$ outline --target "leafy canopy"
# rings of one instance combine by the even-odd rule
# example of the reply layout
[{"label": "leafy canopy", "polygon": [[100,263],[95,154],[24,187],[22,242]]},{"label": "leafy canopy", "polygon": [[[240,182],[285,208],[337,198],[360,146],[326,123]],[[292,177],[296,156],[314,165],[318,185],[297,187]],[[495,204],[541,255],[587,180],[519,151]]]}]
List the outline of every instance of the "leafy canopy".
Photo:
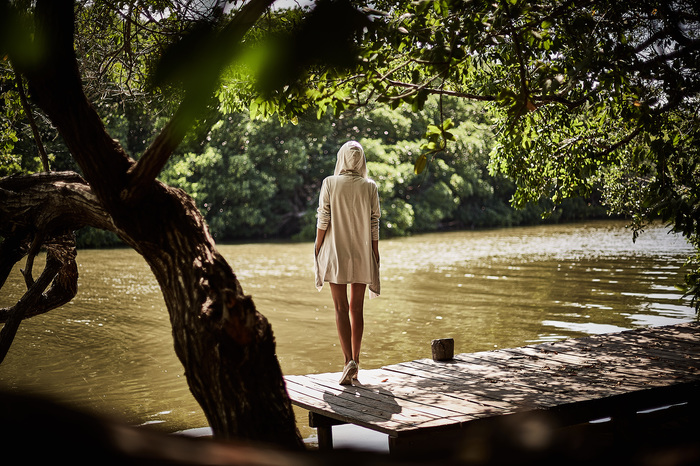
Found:
[{"label": "leafy canopy", "polygon": [[[544,197],[557,202],[601,189],[611,211],[632,217],[635,234],[659,217],[700,248],[699,202],[700,190],[699,122],[700,56],[700,4],[692,0],[587,1],[455,0],[353,2],[370,22],[355,31],[351,60],[339,68],[313,62],[300,73],[286,73],[287,65],[268,65],[264,70],[277,76],[273,82],[258,79],[257,97],[250,109],[255,115],[279,113],[283,121],[308,108],[337,113],[376,102],[395,108],[408,104],[414,111],[422,108],[430,95],[449,96],[487,102],[495,120],[496,145],[491,154],[490,171],[508,176],[517,186],[511,202],[520,207]],[[415,172],[421,172],[454,138],[452,120],[441,117],[427,126],[422,153],[415,158]],[[700,255],[691,259],[686,288],[698,306]],[[295,37],[295,18],[305,14],[297,12],[274,23],[290,37]],[[220,94],[223,103],[233,101],[226,93]]]},{"label": "leafy canopy", "polygon": [[[511,203],[519,207],[545,197],[557,202],[601,189],[611,210],[631,217],[636,231],[660,217],[700,249],[699,174],[700,4],[693,0],[576,0],[536,1],[514,0],[379,0],[375,1],[319,0],[312,8],[269,11],[245,36],[240,46],[232,47],[227,8],[238,9],[243,2],[115,1],[77,1],[79,38],[76,45],[88,91],[106,105],[124,95],[152,99],[159,112],[172,113],[173,96],[182,96],[190,115],[185,121],[206,126],[206,106],[225,111],[248,110],[253,118],[277,115],[283,121],[293,121],[306,112],[341,114],[376,102],[394,109],[406,105],[416,112],[425,106],[429,96],[449,96],[487,103],[494,119],[495,146],[490,157],[491,174],[504,174],[516,184]],[[460,124],[439,112],[435,120],[427,124],[424,144],[413,160],[416,173],[443,158]],[[13,47],[22,47],[23,15],[2,11],[2,32],[14,35]],[[700,293],[700,254],[690,260],[687,289],[696,299]],[[14,147],[18,128],[2,124],[4,147]],[[12,102],[2,108],[5,116],[20,112]],[[17,12],[32,2],[12,2]],[[17,164],[17,156],[11,155],[6,163]],[[24,54],[30,61],[33,51]]]}]

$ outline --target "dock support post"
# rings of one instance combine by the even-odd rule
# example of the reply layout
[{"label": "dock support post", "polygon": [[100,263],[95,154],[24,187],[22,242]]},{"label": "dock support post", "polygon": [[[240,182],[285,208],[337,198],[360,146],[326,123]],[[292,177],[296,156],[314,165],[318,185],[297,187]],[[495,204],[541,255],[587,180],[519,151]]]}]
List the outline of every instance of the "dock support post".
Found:
[{"label": "dock support post", "polygon": [[312,411],[309,411],[309,426],[317,429],[319,448],[319,450],[331,450],[333,447],[332,426],[344,424],[347,422],[336,420]]},{"label": "dock support post", "polygon": [[320,450],[331,450],[333,447],[332,430],[332,426],[327,426],[317,427],[318,441]]},{"label": "dock support post", "polygon": [[431,344],[432,352],[432,356],[433,360],[438,361],[448,361],[454,359],[454,339],[450,338],[444,339],[438,339],[432,340]]}]

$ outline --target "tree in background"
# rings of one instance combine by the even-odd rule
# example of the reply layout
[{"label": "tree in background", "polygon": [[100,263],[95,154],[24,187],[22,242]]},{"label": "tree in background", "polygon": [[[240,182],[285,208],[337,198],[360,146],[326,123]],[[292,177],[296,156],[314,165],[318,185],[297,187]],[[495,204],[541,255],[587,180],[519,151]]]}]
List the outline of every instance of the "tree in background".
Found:
[{"label": "tree in background", "polygon": [[[700,304],[700,171],[700,129],[698,108],[700,83],[700,3],[690,0],[664,1],[653,0],[627,1],[562,0],[544,3],[522,0],[474,1],[442,0],[354,2],[372,19],[353,45],[357,58],[346,73],[322,66],[301,67],[293,60],[303,52],[305,43],[286,40],[274,41],[277,60],[258,68],[258,74],[275,78],[254,81],[261,92],[253,104],[254,113],[279,113],[285,120],[302,109],[315,108],[340,114],[343,110],[379,101],[393,108],[406,104],[419,111],[431,95],[486,102],[494,116],[496,145],[490,155],[491,174],[501,173],[514,182],[513,204],[518,207],[545,198],[558,205],[563,199],[589,195],[598,187],[611,211],[631,218],[635,236],[658,217],[687,238],[698,252],[689,259],[686,289],[697,308]],[[421,172],[430,163],[439,166],[445,149],[456,137],[451,119],[441,115],[427,127],[422,153],[415,155],[415,172]],[[294,22],[288,22],[288,35],[297,34]],[[223,92],[223,101],[235,100]],[[273,48],[260,46],[264,54]]]},{"label": "tree in background", "polygon": [[[236,112],[221,116],[199,145],[173,157],[159,178],[169,185],[183,189],[194,198],[216,241],[270,238],[290,238],[312,240],[315,234],[315,219],[321,181],[334,169],[336,149],[349,139],[358,139],[366,150],[370,176],[378,181],[382,208],[381,229],[384,238],[438,230],[498,227],[605,217],[604,209],[594,199],[567,199],[543,220],[542,213],[553,208],[543,200],[515,210],[509,203],[515,189],[513,183],[502,175],[489,173],[489,155],[494,143],[490,120],[483,105],[453,98],[438,99],[431,96],[421,110],[415,112],[404,106],[393,110],[384,106],[366,107],[344,112],[337,117],[325,115],[319,119],[308,112],[299,116],[296,124],[279,125],[276,119],[250,120],[249,114]],[[438,118],[441,112],[455,122],[455,141],[448,145],[437,161],[420,174],[414,173],[414,161],[424,141],[425,128]]]}]

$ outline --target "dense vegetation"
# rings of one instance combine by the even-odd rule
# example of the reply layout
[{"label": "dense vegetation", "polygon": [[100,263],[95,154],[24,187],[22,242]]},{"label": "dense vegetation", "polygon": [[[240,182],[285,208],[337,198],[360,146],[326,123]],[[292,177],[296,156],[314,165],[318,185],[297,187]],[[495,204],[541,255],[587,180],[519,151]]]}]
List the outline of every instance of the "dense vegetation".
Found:
[{"label": "dense vegetation", "polygon": [[[485,1],[431,0],[383,0],[354,3],[366,16],[354,15],[346,2],[322,2],[307,18],[326,19],[317,23],[338,24],[337,16],[344,15],[353,40],[347,42],[338,31],[322,28],[316,36],[302,23],[289,19],[284,33],[260,47],[264,54],[282,44],[284,48],[269,65],[257,68],[257,88],[226,88],[224,102],[234,105],[237,97],[253,95],[255,110],[291,118],[303,108],[340,112],[345,109],[377,102],[393,108],[406,104],[419,111],[433,95],[488,103],[493,111],[494,150],[490,152],[490,173],[500,173],[514,182],[513,205],[522,208],[546,198],[554,204],[599,192],[603,203],[613,212],[631,219],[635,238],[649,222],[661,219],[696,246],[696,253],[689,258],[686,288],[691,297],[700,297],[700,24],[700,3],[692,0],[640,0],[632,2],[605,0],[538,2],[518,0]],[[442,151],[457,139],[450,115],[439,113],[426,128],[421,152],[413,155],[418,172],[442,158]],[[308,53],[310,37],[325,45]],[[692,299],[699,309],[700,300]]]},{"label": "dense vegetation", "polygon": [[[509,205],[514,185],[503,176],[489,174],[488,165],[493,142],[490,124],[482,106],[454,100],[446,111],[460,124],[453,130],[458,139],[422,174],[414,174],[414,162],[421,149],[425,127],[435,119],[438,104],[435,98],[422,111],[378,109],[342,114],[338,119],[327,115],[319,121],[315,116],[301,118],[296,126],[289,123],[281,126],[276,120],[251,121],[244,115],[232,115],[215,124],[203,147],[180,156],[163,172],[163,180],[172,185],[182,187],[196,199],[216,237],[222,240],[239,238],[242,232],[251,237],[290,236],[313,239],[318,191],[322,179],[333,171],[337,149],[348,139],[357,139],[365,146],[370,174],[379,184],[382,207],[382,235],[397,236],[446,228],[477,228],[515,225],[540,221],[544,208],[536,204],[519,211]],[[589,209],[583,200],[577,204],[571,203],[557,210],[550,220],[571,219],[604,214],[601,208]]]},{"label": "dense vegetation", "polygon": [[[251,120],[248,113],[212,114],[217,121],[207,131],[192,132],[163,171],[159,179],[172,186],[182,188],[195,199],[217,241],[273,238],[313,239],[318,191],[322,179],[333,171],[337,149],[348,139],[358,139],[366,149],[370,176],[378,182],[382,207],[381,230],[384,237],[447,229],[502,227],[543,222],[568,221],[605,216],[605,210],[596,199],[571,199],[558,206],[544,200],[516,209],[510,205],[516,187],[505,176],[489,173],[489,156],[494,144],[491,121],[486,106],[457,99],[444,99],[441,110],[439,99],[429,99],[423,109],[415,111],[407,106],[392,110],[384,107],[346,112],[337,117],[325,115],[319,120],[315,114],[302,116],[297,123],[280,124],[277,119]],[[136,156],[145,149],[145,144],[162,122],[156,117],[148,118],[146,108],[118,112],[119,106],[105,106],[105,119],[111,134]],[[417,175],[414,170],[415,157],[421,153],[425,128],[437,118],[440,111],[457,123],[452,130],[457,139],[423,172]],[[42,164],[32,147],[33,139],[26,133],[19,132],[14,151],[3,153],[13,162],[2,167],[7,172],[38,171]],[[84,247],[99,247],[120,244],[116,235],[87,227],[79,233],[79,244]],[[48,142],[51,162],[56,169],[76,169],[62,144]],[[5,93],[10,97],[14,91],[13,85]]]},{"label": "dense vegetation", "polygon": [[[382,188],[382,235],[400,235],[440,229],[508,226],[543,221],[557,221],[596,217],[609,213],[631,219],[636,233],[659,217],[698,246],[698,149],[697,73],[700,13],[695,2],[563,2],[547,6],[525,1],[461,2],[424,0],[419,2],[383,1],[370,4],[322,1],[314,8],[269,11],[248,33],[245,48],[228,52],[212,41],[227,15],[176,1],[151,5],[146,16],[137,4],[126,2],[78,2],[76,44],[88,91],[111,133],[136,160],[175,111],[176,102],[188,94],[203,103],[189,118],[192,126],[159,178],[192,194],[217,240],[287,237],[310,239],[313,228],[314,198],[321,179],[330,172],[336,147],[352,137],[366,145],[372,173]],[[0,63],[0,89],[3,99],[0,132],[0,175],[41,169],[26,115],[31,114],[8,60]],[[76,169],[68,153],[40,116],[33,124],[43,135],[54,169]],[[114,234],[85,229],[78,239],[82,246],[112,245],[117,240]],[[698,293],[698,255],[689,259],[688,292]],[[238,60],[222,62],[222,51]],[[115,4],[125,8],[116,15]]]}]

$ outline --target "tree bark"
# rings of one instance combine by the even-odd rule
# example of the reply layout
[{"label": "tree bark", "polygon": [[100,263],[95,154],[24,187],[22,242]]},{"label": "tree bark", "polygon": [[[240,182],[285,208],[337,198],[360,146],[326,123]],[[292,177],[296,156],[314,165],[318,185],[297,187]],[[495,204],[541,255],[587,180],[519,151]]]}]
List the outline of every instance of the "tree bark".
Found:
[{"label": "tree bark", "polygon": [[[73,6],[70,0],[38,0],[35,13],[37,43],[46,44],[41,61],[19,68],[27,79],[32,98],[54,123],[81,169],[87,184],[63,186],[77,200],[79,192],[88,197],[94,211],[105,212],[89,218],[90,209],[75,213],[64,212],[57,223],[65,222],[70,214],[78,217],[73,223],[92,224],[113,231],[145,258],[160,285],[170,317],[176,353],[183,364],[190,390],[203,409],[216,437],[241,439],[276,444],[292,448],[303,448],[275,350],[275,341],[270,324],[257,310],[250,296],[245,295],[232,269],[218,252],[206,225],[193,200],[183,191],[169,187],[155,180],[139,178],[139,186],[131,186],[129,172],[135,163],[107,133],[101,120],[83,93],[73,46]],[[123,193],[140,192],[136,198]],[[257,5],[270,0],[253,0]]]},{"label": "tree bark", "polygon": [[[0,321],[4,323],[0,335],[0,364],[4,360],[22,320],[38,312],[45,312],[60,306],[68,302],[75,296],[77,289],[77,265],[75,261],[75,243],[72,234],[64,234],[57,243],[49,246],[47,256],[45,268],[37,281],[33,281],[33,278],[25,276],[27,280],[28,290],[15,306],[8,310],[0,309]],[[48,292],[43,292],[51,284]]]}]

